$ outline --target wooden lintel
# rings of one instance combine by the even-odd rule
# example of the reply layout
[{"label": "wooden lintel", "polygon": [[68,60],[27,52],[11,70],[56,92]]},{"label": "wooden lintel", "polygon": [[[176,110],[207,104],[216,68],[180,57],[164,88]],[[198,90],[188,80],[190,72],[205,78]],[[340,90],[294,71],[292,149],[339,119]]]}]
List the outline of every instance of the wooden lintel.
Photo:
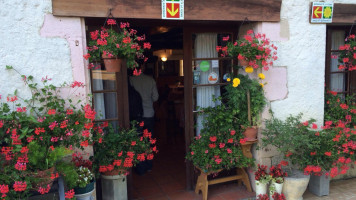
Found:
[{"label": "wooden lintel", "polygon": [[356,4],[347,4],[335,3],[334,6],[333,16],[332,23],[335,24],[351,24],[355,22],[356,20]]},{"label": "wooden lintel", "polygon": [[[281,0],[210,0],[184,0],[184,20],[215,20],[219,21],[223,20],[228,21],[243,21],[246,17],[251,21],[280,21]],[[137,0],[133,1],[123,0],[58,0],[52,0],[53,12],[54,16],[66,16],[89,17],[106,17],[109,13],[109,9],[112,9],[112,13],[114,17],[119,18],[153,19],[162,19],[161,1],[153,0]]]}]

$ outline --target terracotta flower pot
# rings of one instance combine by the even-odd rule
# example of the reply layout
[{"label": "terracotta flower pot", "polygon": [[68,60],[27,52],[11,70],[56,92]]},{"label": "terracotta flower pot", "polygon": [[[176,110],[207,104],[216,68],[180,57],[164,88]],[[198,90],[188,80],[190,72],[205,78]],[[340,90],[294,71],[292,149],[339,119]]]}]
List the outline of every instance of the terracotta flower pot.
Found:
[{"label": "terracotta flower pot", "polygon": [[53,174],[55,169],[54,167],[53,167],[46,170],[40,171],[38,171],[35,173],[30,174],[30,176],[35,178],[39,181],[37,182],[32,184],[33,187],[37,188],[41,187],[45,187],[46,188],[48,184],[51,188],[54,181],[54,179],[51,179],[51,174]]},{"label": "terracotta flower pot", "polygon": [[114,57],[115,58],[110,58],[107,56],[102,55],[103,61],[104,59],[104,64],[107,72],[119,72],[121,71],[121,67],[122,65],[123,59]]},{"label": "terracotta flower pot", "polygon": [[244,59],[239,59],[238,62],[239,60],[239,65],[242,66],[248,66],[249,63],[250,62]]},{"label": "terracotta flower pot", "polygon": [[[246,139],[247,137],[247,141],[255,141],[257,137],[258,130],[257,126],[252,126],[250,127],[246,127],[244,133],[243,131],[243,135],[245,136]],[[244,128],[243,125],[242,128]]]}]

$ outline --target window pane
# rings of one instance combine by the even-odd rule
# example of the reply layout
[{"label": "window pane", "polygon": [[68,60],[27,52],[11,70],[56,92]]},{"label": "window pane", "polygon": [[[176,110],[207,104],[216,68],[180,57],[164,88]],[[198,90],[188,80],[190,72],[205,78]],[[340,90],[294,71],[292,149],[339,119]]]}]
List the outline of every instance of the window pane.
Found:
[{"label": "window pane", "polygon": [[116,77],[115,73],[105,72],[107,71],[101,70],[92,70],[92,81],[93,91],[110,90],[115,90],[116,88]]},{"label": "window pane", "polygon": [[344,45],[345,41],[345,31],[343,30],[336,30],[332,32],[332,48],[330,49],[334,50],[338,50],[341,45]]},{"label": "window pane", "polygon": [[[216,84],[225,82],[223,79],[224,75],[231,72],[232,61],[231,59],[225,60],[221,60],[221,57],[216,50],[216,46],[226,46],[226,40],[227,38],[231,39],[232,38],[230,34],[222,33],[199,33],[193,35],[193,60],[192,66],[193,74],[193,84],[196,85],[193,91],[193,109],[198,111],[198,108],[213,107],[219,104],[221,102],[214,102],[212,98],[221,96],[221,85],[211,86],[198,86],[204,84]],[[195,115],[195,133],[200,135],[200,132],[203,127],[202,123],[204,119],[203,115]],[[197,58],[202,58],[202,60],[198,60]]]},{"label": "window pane", "polygon": [[96,119],[107,119],[118,118],[117,109],[117,94],[115,93],[95,93],[94,96],[94,106],[96,113]]},{"label": "window pane", "polygon": [[344,71],[344,69],[340,70],[338,68],[339,63],[338,61],[338,57],[340,53],[338,52],[332,52],[331,55],[330,71],[331,72]]},{"label": "window pane", "polygon": [[333,91],[341,92],[345,91],[345,74],[343,73],[337,73],[335,74],[331,74],[330,80],[330,84],[329,88]]}]

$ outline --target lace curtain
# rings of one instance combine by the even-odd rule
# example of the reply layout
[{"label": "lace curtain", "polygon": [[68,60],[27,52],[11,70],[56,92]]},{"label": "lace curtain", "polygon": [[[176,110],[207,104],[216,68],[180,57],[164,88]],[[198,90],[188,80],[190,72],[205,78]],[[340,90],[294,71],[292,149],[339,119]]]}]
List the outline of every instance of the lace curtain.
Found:
[{"label": "lace curtain", "polygon": [[[218,58],[218,53],[216,52],[217,40],[217,34],[211,33],[205,33],[201,34],[197,34],[195,41],[194,58]],[[217,97],[220,96],[220,86],[205,86],[203,87],[199,87],[195,90],[197,91],[196,96],[196,105],[201,108],[218,105],[221,102],[213,102],[213,96]],[[202,60],[197,62],[197,70],[201,71],[200,76],[200,84],[209,84],[208,80],[208,76],[211,72],[215,72],[219,76],[219,68],[212,68],[211,61],[210,61],[210,67],[208,71],[204,72],[200,70],[199,65]],[[202,124],[204,117],[203,115],[198,115],[196,125],[196,134],[199,135],[202,128],[203,128]]]},{"label": "lace curtain", "polygon": [[[330,89],[333,91],[345,91],[345,74],[343,73],[333,73],[335,74],[331,74],[330,81]],[[336,50],[340,47],[338,46],[344,45],[345,41],[345,31],[341,30],[337,31],[333,31],[332,34],[332,49],[334,50]],[[332,56],[331,61],[330,72],[332,72],[339,71],[338,66],[338,58],[333,56]],[[332,55],[335,55],[335,54],[332,53]]]}]

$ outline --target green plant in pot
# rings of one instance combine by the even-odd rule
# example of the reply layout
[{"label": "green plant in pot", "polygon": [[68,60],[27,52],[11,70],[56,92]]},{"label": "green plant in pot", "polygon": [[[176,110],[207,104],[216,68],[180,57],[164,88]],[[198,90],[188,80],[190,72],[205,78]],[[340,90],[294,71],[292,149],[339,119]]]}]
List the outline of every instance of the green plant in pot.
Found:
[{"label": "green plant in pot", "polygon": [[276,147],[276,148],[291,164],[288,172],[289,176],[285,178],[285,183],[283,188],[283,192],[287,198],[298,199],[304,192],[308,184],[310,178],[309,174],[313,174],[320,175],[330,170],[337,159],[338,150],[337,143],[333,141],[335,135],[324,130],[318,131],[314,120],[302,121],[302,114],[295,116],[290,116],[284,120],[276,119],[272,113],[272,118],[266,121],[265,128],[262,132],[263,135],[261,147],[267,149],[269,144]]},{"label": "green plant in pot", "polygon": [[94,138],[96,142],[94,148],[94,156],[90,157],[93,164],[93,170],[99,174],[100,173],[108,176],[119,175],[127,175],[130,168],[134,167],[138,163],[147,160],[152,160],[154,156],[158,151],[155,145],[157,139],[151,138],[151,133],[144,129],[142,134],[136,126],[137,122],[133,121],[130,128],[127,129],[123,128],[118,128],[116,131],[109,123],[109,125],[101,126],[102,128],[100,132],[96,132]]},{"label": "green plant in pot", "polygon": [[194,138],[190,147],[191,153],[186,156],[187,159],[192,161],[194,165],[205,173],[215,173],[224,169],[230,169],[236,167],[240,168],[252,166],[253,164],[253,158],[247,158],[243,153],[241,144],[245,143],[245,141],[242,134],[235,130],[238,126],[237,120],[232,111],[227,108],[224,104],[222,104],[215,107],[202,108],[203,112],[200,114],[204,115],[203,128],[200,135]]},{"label": "green plant in pot", "polygon": [[[24,199],[31,195],[44,194],[49,192],[52,183],[56,177],[55,168],[58,161],[62,160],[65,156],[70,155],[74,147],[83,148],[89,145],[89,141],[90,133],[93,126],[92,121],[95,116],[95,111],[88,105],[81,105],[82,100],[75,97],[76,93],[69,89],[84,87],[82,83],[75,81],[71,84],[64,84],[57,86],[48,83],[51,79],[47,77],[37,80],[32,76],[21,75],[18,71],[11,66],[6,66],[6,69],[12,72],[18,73],[28,90],[32,95],[28,98],[21,98],[17,91],[10,95],[5,99],[1,99],[0,108],[0,141],[1,153],[0,186],[6,188],[7,192],[3,192],[2,196],[6,199]],[[65,87],[68,89],[68,94],[61,94],[59,89]],[[1,101],[7,101],[5,104]]]},{"label": "green plant in pot", "polygon": [[263,86],[256,79],[251,79],[246,75],[240,74],[234,77],[233,76],[231,83],[225,87],[226,91],[223,96],[224,101],[226,101],[227,106],[232,113],[236,117],[237,121],[245,131],[244,132],[246,138],[251,141],[256,140],[257,133],[260,116],[266,104],[266,100],[264,95]]},{"label": "green plant in pot", "polygon": [[90,170],[92,170],[92,162],[87,159],[83,159],[82,153],[72,153],[72,161],[64,160],[60,162],[56,165],[57,171],[61,174],[65,182],[66,187],[73,193],[77,200],[89,200],[94,190],[95,179],[94,178],[94,173]]}]

